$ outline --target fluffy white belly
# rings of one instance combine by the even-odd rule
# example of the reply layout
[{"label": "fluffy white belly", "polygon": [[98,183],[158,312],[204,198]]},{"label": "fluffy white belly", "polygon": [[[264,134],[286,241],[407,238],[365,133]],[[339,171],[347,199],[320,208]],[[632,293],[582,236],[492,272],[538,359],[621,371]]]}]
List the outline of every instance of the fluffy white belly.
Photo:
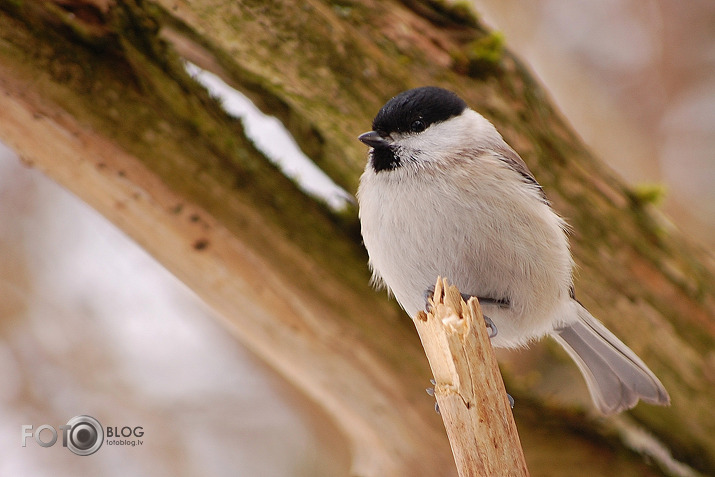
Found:
[{"label": "fluffy white belly", "polygon": [[[568,321],[570,300],[566,300],[571,284],[572,263],[561,219],[534,194],[514,192],[505,194],[496,187],[486,187],[475,177],[454,177],[449,180],[430,181],[430,174],[413,175],[405,180],[410,171],[393,171],[377,174],[367,168],[358,193],[363,236],[374,274],[385,283],[408,314],[412,316],[425,307],[425,291],[434,286],[437,276],[444,276],[464,293],[479,297],[510,301],[508,308],[485,304],[484,313],[494,321],[500,333],[493,341],[494,346],[519,346],[552,330],[556,324]],[[459,188],[460,194],[446,193],[435,182]]]}]

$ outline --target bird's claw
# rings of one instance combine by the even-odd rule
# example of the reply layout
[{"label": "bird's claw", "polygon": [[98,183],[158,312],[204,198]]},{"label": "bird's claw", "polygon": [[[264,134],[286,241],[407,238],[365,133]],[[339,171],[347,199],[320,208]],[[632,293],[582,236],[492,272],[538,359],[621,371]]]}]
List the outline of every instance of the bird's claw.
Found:
[{"label": "bird's claw", "polygon": [[435,394],[435,390],[434,386],[436,386],[436,382],[434,379],[430,379],[430,383],[431,383],[433,387],[427,388],[426,389],[427,394],[431,396],[434,396]]},{"label": "bird's claw", "polygon": [[[429,387],[431,388],[426,388],[426,390],[427,394],[433,397],[435,396],[435,388],[433,387]],[[439,406],[438,402],[435,401],[435,406],[434,406],[436,414],[440,414]],[[436,386],[436,382],[434,379],[430,379],[430,384],[431,382],[432,386]]]},{"label": "bird's claw", "polygon": [[430,300],[434,297],[435,287],[433,286],[427,289],[426,289],[423,295],[423,296],[425,303],[425,312],[428,313],[431,311]]},{"label": "bird's claw", "polygon": [[487,328],[489,328],[489,338],[492,339],[497,336],[498,332],[498,330],[496,326],[492,320],[488,317],[484,316],[485,323]]}]

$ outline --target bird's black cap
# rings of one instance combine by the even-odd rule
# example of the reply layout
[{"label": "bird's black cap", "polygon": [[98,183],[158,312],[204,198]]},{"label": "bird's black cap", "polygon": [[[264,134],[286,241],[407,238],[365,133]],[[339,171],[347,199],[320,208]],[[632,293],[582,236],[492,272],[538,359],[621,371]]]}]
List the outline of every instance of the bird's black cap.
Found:
[{"label": "bird's black cap", "polygon": [[455,93],[439,87],[428,86],[408,90],[401,93],[391,99],[383,106],[374,119],[372,124],[373,130],[380,133],[405,132],[414,130],[415,121],[421,121],[423,129],[435,123],[440,122],[459,115],[467,108],[467,104]]}]

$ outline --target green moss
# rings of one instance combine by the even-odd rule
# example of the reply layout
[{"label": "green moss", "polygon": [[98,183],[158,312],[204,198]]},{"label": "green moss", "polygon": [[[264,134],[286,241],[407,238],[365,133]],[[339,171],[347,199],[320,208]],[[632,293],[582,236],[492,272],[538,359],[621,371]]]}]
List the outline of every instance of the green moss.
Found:
[{"label": "green moss", "polygon": [[504,35],[500,32],[494,31],[483,37],[477,39],[473,41],[467,46],[465,54],[468,62],[467,68],[467,72],[470,76],[479,78],[492,74],[497,71],[501,63],[504,53]]},{"label": "green moss", "polygon": [[[359,157],[361,163],[364,152],[359,142],[353,139],[363,130],[356,127],[354,133],[344,134],[351,120],[360,116],[353,113],[354,105],[347,106],[341,103],[347,98],[351,98],[358,87],[367,63],[371,63],[352,41],[342,41],[337,37],[333,43],[324,41],[325,36],[333,34],[331,23],[324,22],[322,16],[311,15],[298,21],[296,16],[279,9],[277,15],[282,23],[271,26],[271,35],[250,34],[249,39],[237,46],[232,42],[230,52],[195,31],[168,11],[162,11],[162,22],[204,48],[218,63],[226,74],[229,83],[251,99],[262,112],[278,117],[291,133],[303,151],[337,183],[348,190],[356,188],[355,172],[350,161],[335,160],[336,156],[351,159]],[[267,5],[260,3],[255,9],[245,8],[231,10],[228,30],[211,38],[231,39],[243,32],[255,30],[255,18],[266,16]],[[267,54],[281,56],[280,67],[276,61],[267,67],[263,62]],[[326,90],[335,92],[334,98],[327,105],[322,97],[314,98]],[[361,14],[362,5],[342,2],[338,5],[352,8],[353,14]],[[321,79],[315,80],[316,64],[320,66]],[[228,16],[229,12],[221,10],[217,15]]]},{"label": "green moss", "polygon": [[663,201],[667,192],[667,188],[664,184],[650,183],[644,183],[636,185],[630,192],[629,196],[636,204],[643,205],[647,204],[660,205]]},{"label": "green moss", "polygon": [[468,56],[472,61],[481,60],[495,64],[501,61],[504,50],[504,34],[495,30],[488,35],[472,42],[468,48]]}]

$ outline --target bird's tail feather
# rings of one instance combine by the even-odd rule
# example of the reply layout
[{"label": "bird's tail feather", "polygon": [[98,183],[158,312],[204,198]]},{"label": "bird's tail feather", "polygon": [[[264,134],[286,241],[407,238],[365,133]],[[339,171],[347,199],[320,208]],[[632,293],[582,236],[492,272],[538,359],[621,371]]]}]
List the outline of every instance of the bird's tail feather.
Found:
[{"label": "bird's tail feather", "polygon": [[637,355],[608,330],[583,307],[578,303],[578,320],[566,327],[557,329],[552,335],[564,348],[577,364],[585,379],[592,398],[599,410],[605,414],[612,414],[631,408],[636,405],[639,399],[652,404],[666,405],[670,403],[669,395],[659,380]]}]

